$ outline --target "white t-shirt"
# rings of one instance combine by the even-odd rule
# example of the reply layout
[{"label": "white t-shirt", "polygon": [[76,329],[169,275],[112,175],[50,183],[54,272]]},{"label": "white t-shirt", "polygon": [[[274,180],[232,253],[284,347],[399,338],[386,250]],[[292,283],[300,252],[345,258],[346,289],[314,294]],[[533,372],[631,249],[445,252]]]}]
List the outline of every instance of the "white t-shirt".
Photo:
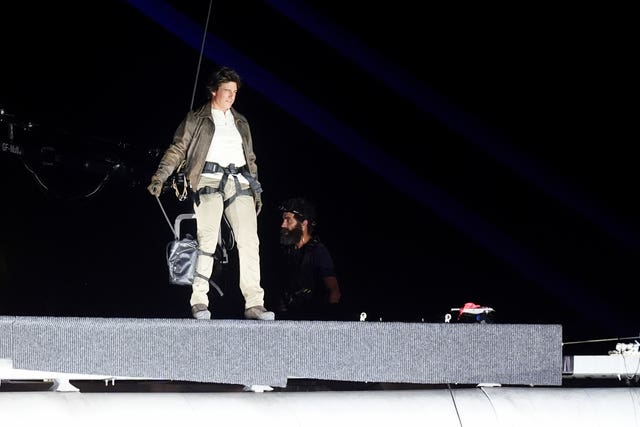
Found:
[{"label": "white t-shirt", "polygon": [[[240,134],[235,125],[235,120],[230,110],[223,111],[212,108],[212,114],[215,126],[215,130],[209,150],[207,154],[206,161],[216,163],[223,167],[227,167],[232,163],[238,168],[246,164],[242,146],[242,139]],[[214,173],[202,173],[206,176],[216,178],[222,178],[222,172]],[[248,183],[248,180],[238,173],[237,177],[241,182]]]}]

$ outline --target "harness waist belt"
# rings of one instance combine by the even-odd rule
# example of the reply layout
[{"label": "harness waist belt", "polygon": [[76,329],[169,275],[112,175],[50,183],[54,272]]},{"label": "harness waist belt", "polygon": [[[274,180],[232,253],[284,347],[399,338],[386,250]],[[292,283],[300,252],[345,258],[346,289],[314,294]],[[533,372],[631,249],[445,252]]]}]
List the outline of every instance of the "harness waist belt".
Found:
[{"label": "harness waist belt", "polygon": [[[231,164],[227,167],[223,167],[214,162],[206,162],[202,172],[203,173],[213,173],[222,172],[222,178],[217,188],[210,187],[206,186],[194,192],[193,196],[194,202],[197,207],[200,203],[200,194],[209,194],[219,192],[223,194],[223,200],[224,198],[224,189],[229,175],[234,176],[234,180],[236,187],[236,193],[231,199],[225,200],[225,204],[229,204],[234,200],[236,196],[246,194],[256,196],[262,192],[261,185],[258,180],[253,177],[246,166],[237,167],[233,164]],[[236,175],[241,174],[249,183],[250,189],[242,190]]]},{"label": "harness waist belt", "polygon": [[246,170],[246,166],[237,167],[235,164],[231,164],[227,167],[223,167],[218,164],[214,162],[210,162],[206,161],[202,173],[214,173],[221,172],[225,174],[230,174],[234,175],[241,174]]}]

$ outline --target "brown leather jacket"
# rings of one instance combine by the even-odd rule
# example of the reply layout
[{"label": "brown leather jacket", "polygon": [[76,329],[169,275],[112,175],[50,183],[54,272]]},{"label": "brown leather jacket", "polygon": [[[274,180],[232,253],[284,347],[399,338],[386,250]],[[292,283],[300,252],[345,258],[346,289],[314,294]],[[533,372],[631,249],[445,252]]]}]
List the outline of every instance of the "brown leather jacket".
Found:
[{"label": "brown leather jacket", "polygon": [[[212,116],[210,103],[206,103],[198,109],[188,113],[175,132],[172,142],[165,152],[153,177],[164,183],[168,178],[180,165],[184,159],[184,173],[191,189],[196,190],[198,185],[215,128]],[[236,126],[242,138],[242,144],[247,167],[251,175],[258,181],[258,167],[256,161],[249,124],[247,118],[232,108],[231,111],[234,117]],[[253,192],[257,212],[259,212],[262,205],[261,194]]]}]

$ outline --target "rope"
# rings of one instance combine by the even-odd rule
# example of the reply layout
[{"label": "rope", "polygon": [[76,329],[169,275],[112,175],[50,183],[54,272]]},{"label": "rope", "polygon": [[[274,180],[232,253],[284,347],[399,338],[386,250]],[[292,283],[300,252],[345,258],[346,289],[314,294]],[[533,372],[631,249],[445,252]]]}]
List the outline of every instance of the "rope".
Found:
[{"label": "rope", "polygon": [[[201,48],[199,56],[195,79],[193,89],[191,102],[190,106],[190,110],[194,109],[193,108],[196,90],[197,88],[199,76],[203,55],[206,39],[207,32],[211,14],[212,6],[212,0],[210,0],[208,12],[203,34]],[[175,230],[160,200],[159,196],[155,196],[157,201],[164,216],[172,232],[176,239],[180,239]],[[180,201],[186,199],[186,193],[183,192],[182,198],[179,194],[174,181],[174,188],[176,191],[176,195]],[[184,189],[186,192],[186,183]]]},{"label": "rope", "polygon": [[582,341],[566,342],[562,345],[579,344],[592,343],[599,342],[618,341],[628,339],[633,339],[640,338],[640,334],[639,336],[624,337],[610,338],[601,339],[587,340]]},{"label": "rope", "polygon": [[207,14],[207,18],[204,29],[201,47],[200,53],[198,61],[198,65],[196,71],[196,75],[194,83],[191,102],[190,106],[190,110],[194,109],[193,108],[196,90],[198,82],[201,65],[203,54],[209,22],[211,14],[212,4],[212,0],[210,0],[208,13]]},{"label": "rope", "polygon": [[176,233],[176,232],[167,215],[161,202],[159,197],[157,196],[155,196],[156,199],[165,218],[167,222],[168,223],[173,235],[174,235],[177,240],[179,237]]}]

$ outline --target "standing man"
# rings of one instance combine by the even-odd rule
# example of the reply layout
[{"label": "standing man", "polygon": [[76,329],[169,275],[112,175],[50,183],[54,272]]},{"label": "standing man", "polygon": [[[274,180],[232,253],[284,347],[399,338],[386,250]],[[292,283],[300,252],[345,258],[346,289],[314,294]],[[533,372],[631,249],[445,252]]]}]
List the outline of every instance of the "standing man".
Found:
[{"label": "standing man", "polygon": [[284,202],[280,207],[282,218],[280,234],[280,242],[282,246],[285,260],[285,280],[281,295],[279,306],[279,316],[291,320],[340,320],[340,307],[341,293],[332,258],[327,248],[315,233],[317,217],[315,207],[310,202],[303,198],[293,198]]},{"label": "standing man", "polygon": [[261,195],[262,190],[258,178],[258,171],[249,124],[246,118],[232,107],[242,82],[237,72],[227,67],[222,67],[210,76],[207,86],[210,100],[197,110],[189,111],[176,130],[172,142],[166,150],[148,187],[148,192],[159,198],[164,182],[177,168],[182,166],[193,198],[199,248],[199,253],[190,301],[193,317],[197,319],[210,319],[208,292],[214,261],[213,255],[215,251],[221,226],[222,215],[225,215],[233,232],[237,246],[239,263],[239,286],[245,301],[244,318],[262,320],[275,320],[275,314],[264,307],[264,291],[260,283],[259,239],[257,232],[257,217],[262,206]]}]

